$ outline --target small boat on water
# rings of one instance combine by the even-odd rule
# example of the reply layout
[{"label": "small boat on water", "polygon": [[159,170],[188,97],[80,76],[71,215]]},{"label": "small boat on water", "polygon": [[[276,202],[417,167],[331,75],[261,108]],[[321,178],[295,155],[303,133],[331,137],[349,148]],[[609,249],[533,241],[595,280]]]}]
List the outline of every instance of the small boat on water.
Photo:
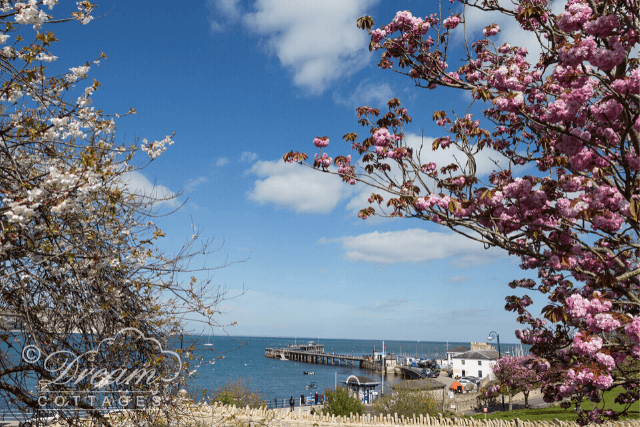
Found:
[{"label": "small boat on water", "polygon": [[208,362],[210,364],[215,364],[215,359],[213,359]]},{"label": "small boat on water", "polygon": [[206,346],[212,346],[214,345],[210,340],[211,337],[209,335],[207,342],[203,345]]},{"label": "small boat on water", "polygon": [[308,375],[314,375],[315,373],[313,372],[303,371],[303,374]]},{"label": "small boat on water", "polygon": [[284,353],[285,352],[281,352],[280,356],[280,360],[289,360],[285,357]]}]

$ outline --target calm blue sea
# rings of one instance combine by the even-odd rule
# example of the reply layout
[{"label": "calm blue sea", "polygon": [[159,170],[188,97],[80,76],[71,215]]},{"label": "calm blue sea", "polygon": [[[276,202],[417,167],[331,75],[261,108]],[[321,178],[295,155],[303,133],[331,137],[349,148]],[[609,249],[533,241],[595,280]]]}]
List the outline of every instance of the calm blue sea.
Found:
[{"label": "calm blue sea", "polygon": [[[193,372],[189,386],[190,392],[199,392],[203,389],[208,390],[207,397],[215,392],[216,388],[237,380],[246,383],[271,403],[276,397],[280,402],[292,396],[299,398],[302,393],[306,396],[313,395],[316,391],[320,394],[351,375],[364,376],[384,384],[385,391],[392,385],[403,380],[400,376],[386,375],[383,382],[382,374],[349,366],[326,365],[274,359],[265,357],[265,347],[280,348],[294,343],[303,344],[317,339],[307,337],[297,338],[237,337],[222,336],[208,337],[184,336],[184,349],[192,344],[195,346]],[[469,347],[470,342],[438,342],[400,341],[384,340],[387,353],[416,357],[442,359],[448,349],[461,345]],[[383,342],[370,340],[320,339],[327,353],[335,352],[339,354],[370,355],[375,351],[381,351]],[[0,416],[13,407],[9,401],[0,398]],[[501,344],[502,353],[514,349],[515,345]],[[19,351],[22,339],[14,344],[14,348]],[[35,381],[28,381],[27,385],[35,390]],[[315,383],[316,389],[306,389],[311,383]],[[6,358],[6,345],[0,345]],[[303,371],[312,371],[315,375],[305,375]],[[213,346],[204,346],[210,342]],[[175,344],[179,349],[179,341]],[[214,365],[208,362],[215,361]]]},{"label": "calm blue sea", "polygon": [[[328,365],[271,359],[264,356],[264,349],[268,347],[283,347],[289,344],[300,344],[318,340],[313,338],[298,338],[234,337],[216,337],[212,340],[207,337],[201,337],[195,342],[197,350],[196,354],[202,355],[205,361],[224,356],[223,360],[217,359],[214,365],[203,363],[197,369],[197,375],[194,380],[194,386],[213,390],[237,378],[243,381],[249,381],[250,385],[268,399],[298,397],[302,394],[309,395],[315,393],[304,388],[312,382],[316,382],[318,393],[323,393],[325,389],[334,387],[335,381],[346,380],[349,375],[365,376],[375,381],[382,382],[382,376],[371,371],[349,366]],[[469,347],[470,342],[436,342],[392,341],[384,340],[386,352],[428,358],[445,358],[446,349],[462,345]],[[360,355],[382,350],[382,341],[335,339],[320,339],[320,343],[324,344],[326,352]],[[404,380],[400,376],[388,375],[384,379],[385,392],[388,386]],[[500,349],[504,352],[516,346],[502,344]],[[315,375],[304,375],[303,371],[313,371]],[[211,348],[202,345],[209,341],[213,343]]]}]

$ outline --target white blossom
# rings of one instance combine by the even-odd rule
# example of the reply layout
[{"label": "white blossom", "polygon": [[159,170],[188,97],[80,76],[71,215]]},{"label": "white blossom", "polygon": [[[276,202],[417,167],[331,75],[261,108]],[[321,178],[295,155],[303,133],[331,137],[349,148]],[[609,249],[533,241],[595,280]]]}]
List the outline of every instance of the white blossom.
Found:
[{"label": "white blossom", "polygon": [[37,7],[37,0],[30,0],[28,4],[23,3],[21,2],[15,3],[15,7],[18,12],[14,18],[16,22],[21,25],[34,24],[33,27],[35,29],[40,29],[43,23],[48,19],[48,15]]}]

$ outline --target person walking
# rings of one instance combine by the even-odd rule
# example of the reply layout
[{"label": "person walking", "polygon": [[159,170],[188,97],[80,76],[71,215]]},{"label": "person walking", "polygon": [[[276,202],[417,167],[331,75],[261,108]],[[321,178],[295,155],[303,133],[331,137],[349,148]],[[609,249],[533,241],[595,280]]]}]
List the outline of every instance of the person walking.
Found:
[{"label": "person walking", "polygon": [[294,408],[294,406],[295,402],[293,397],[292,395],[289,402],[290,404],[290,412],[293,412]]},{"label": "person walking", "polygon": [[304,394],[301,394],[300,398],[300,402],[301,406],[304,406],[305,404],[305,399]]},{"label": "person walking", "polygon": [[316,406],[319,402],[319,396],[318,392],[315,392],[315,393],[314,397],[315,401]]},{"label": "person walking", "polygon": [[274,397],[274,407],[277,408],[277,397]]}]

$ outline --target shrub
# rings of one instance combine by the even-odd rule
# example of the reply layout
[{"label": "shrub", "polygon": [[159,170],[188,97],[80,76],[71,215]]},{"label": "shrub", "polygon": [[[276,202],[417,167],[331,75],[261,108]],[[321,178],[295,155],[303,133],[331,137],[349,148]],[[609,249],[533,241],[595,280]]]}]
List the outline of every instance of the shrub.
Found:
[{"label": "shrub", "polygon": [[244,383],[240,379],[236,379],[232,382],[230,379],[224,387],[217,387],[213,396],[213,401],[222,403],[226,405],[236,405],[236,407],[244,407],[248,406],[252,408],[258,408],[264,405],[265,398],[256,390],[250,386],[250,381],[247,379]]},{"label": "shrub", "polygon": [[439,404],[431,394],[421,391],[401,389],[397,389],[391,394],[383,397],[375,401],[372,406],[376,414],[396,413],[400,416],[410,417],[414,415],[425,414],[434,415],[438,413]]},{"label": "shrub", "polygon": [[339,416],[347,416],[351,414],[362,414],[364,411],[364,405],[357,396],[350,395],[346,387],[340,386],[334,389],[325,389],[325,403],[322,412],[327,414]]}]

